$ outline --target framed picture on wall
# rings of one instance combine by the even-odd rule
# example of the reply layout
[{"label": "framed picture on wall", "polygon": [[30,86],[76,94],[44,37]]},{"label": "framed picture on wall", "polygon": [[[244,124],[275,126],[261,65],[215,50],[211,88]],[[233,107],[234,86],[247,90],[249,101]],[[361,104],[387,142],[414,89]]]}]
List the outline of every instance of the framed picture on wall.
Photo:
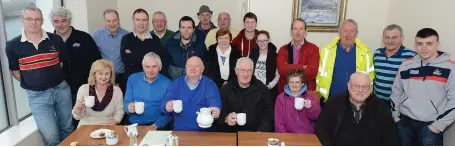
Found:
[{"label": "framed picture on wall", "polygon": [[345,18],[346,12],[347,0],[294,0],[293,9],[293,19],[301,18],[304,19],[308,27],[308,31],[313,32],[337,32],[340,24]]}]

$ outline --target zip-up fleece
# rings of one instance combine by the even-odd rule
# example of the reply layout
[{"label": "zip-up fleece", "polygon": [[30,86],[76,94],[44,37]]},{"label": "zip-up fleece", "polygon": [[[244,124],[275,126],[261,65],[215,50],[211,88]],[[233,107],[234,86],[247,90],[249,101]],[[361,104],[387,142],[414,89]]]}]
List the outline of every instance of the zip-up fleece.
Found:
[{"label": "zip-up fleece", "polygon": [[454,76],[455,66],[455,61],[450,60],[449,55],[443,52],[438,52],[438,58],[428,61],[423,61],[420,56],[416,56],[403,62],[399,69],[392,88],[391,98],[393,102],[392,113],[393,117],[397,117],[401,114],[422,122],[432,122],[432,126],[442,131],[455,120],[455,115],[455,88],[455,80]]}]

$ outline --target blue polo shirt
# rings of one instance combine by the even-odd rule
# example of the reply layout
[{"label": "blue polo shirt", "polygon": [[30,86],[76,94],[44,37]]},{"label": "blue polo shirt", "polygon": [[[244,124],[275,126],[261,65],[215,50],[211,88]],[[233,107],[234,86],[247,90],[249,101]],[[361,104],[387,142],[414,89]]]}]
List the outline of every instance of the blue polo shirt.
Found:
[{"label": "blue polo shirt", "polygon": [[67,62],[68,58],[66,46],[61,37],[57,35],[43,31],[43,38],[38,44],[34,44],[30,41],[29,41],[24,32],[20,35],[7,42],[5,50],[9,64],[9,69],[13,71],[20,70],[20,83],[21,87],[27,90],[38,91],[43,91],[56,86],[63,82],[65,78],[64,73],[59,62]]},{"label": "blue polo shirt", "polygon": [[124,65],[121,59],[120,48],[121,44],[121,40],[123,36],[129,33],[129,32],[121,28],[114,34],[110,34],[110,33],[106,27],[95,32],[92,36],[92,37],[96,43],[103,59],[106,59],[111,61],[114,65],[115,73],[117,74],[124,73]]},{"label": "blue polo shirt", "polygon": [[390,100],[391,90],[396,74],[399,68],[403,61],[407,60],[406,59],[414,57],[417,53],[412,50],[407,48],[403,46],[401,46],[395,54],[388,58],[385,52],[386,48],[380,48],[375,51],[374,56],[375,77],[374,86],[374,92],[377,97],[386,100]]},{"label": "blue polo shirt", "polygon": [[[131,75],[128,80],[124,102],[124,108],[126,113],[130,115],[129,122],[134,123],[143,124],[154,123],[160,128],[166,126],[171,119],[171,115],[166,115],[160,111],[160,105],[165,95],[167,89],[171,82],[168,78],[160,74],[158,76],[152,83],[146,81],[144,72],[140,72]],[[128,104],[134,101],[139,102],[144,102],[144,112],[141,114],[133,114],[129,113],[128,108]]]},{"label": "blue polo shirt", "polygon": [[349,52],[347,52],[341,45],[341,43],[338,43],[337,46],[336,57],[334,65],[332,80],[329,96],[335,95],[346,92],[347,90],[347,84],[349,80],[351,74],[355,73],[356,71],[356,47],[355,43]]}]

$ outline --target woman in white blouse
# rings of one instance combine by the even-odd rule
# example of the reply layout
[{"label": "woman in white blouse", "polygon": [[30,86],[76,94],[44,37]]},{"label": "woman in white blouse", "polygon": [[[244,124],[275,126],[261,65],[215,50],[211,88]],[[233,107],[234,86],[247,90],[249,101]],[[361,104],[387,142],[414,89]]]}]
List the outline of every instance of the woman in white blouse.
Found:
[{"label": "woman in white blouse", "polygon": [[[76,103],[72,111],[73,116],[76,120],[80,120],[78,127],[82,125],[115,125],[119,123],[122,119],[124,115],[123,102],[123,95],[121,89],[118,87],[113,85],[115,81],[115,77],[113,65],[109,60],[101,59],[96,61],[92,64],[88,80],[88,84],[82,85],[78,90]],[[95,102],[93,107],[86,107],[84,99],[87,96],[95,96]]]},{"label": "woman in white blouse", "polygon": [[231,76],[235,76],[235,70],[234,72],[235,65],[237,61],[241,56],[240,52],[235,46],[231,45],[232,35],[229,29],[219,29],[216,33],[216,37],[217,43],[210,46],[208,50],[204,55],[204,61],[205,69],[204,74],[210,78],[216,83],[218,87],[220,87],[225,84],[229,80]]},{"label": "woman in white blouse", "polygon": [[262,30],[257,32],[257,47],[252,49],[249,57],[253,60],[254,64],[254,76],[259,80],[263,82],[270,90],[271,95],[273,99],[273,103],[275,102],[277,95],[277,91],[276,86],[278,82],[280,76],[278,72],[276,60],[277,54],[277,49],[275,45],[270,42],[270,34],[266,31]]}]

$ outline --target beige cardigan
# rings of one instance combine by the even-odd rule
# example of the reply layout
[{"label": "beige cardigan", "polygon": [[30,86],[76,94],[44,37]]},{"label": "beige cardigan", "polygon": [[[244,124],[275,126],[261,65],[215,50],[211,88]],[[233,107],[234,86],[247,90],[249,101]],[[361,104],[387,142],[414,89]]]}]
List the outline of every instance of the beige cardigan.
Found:
[{"label": "beige cardigan", "polygon": [[[120,123],[124,115],[123,98],[123,94],[120,88],[116,86],[114,86],[113,95],[113,97],[110,102],[103,111],[100,112],[92,110],[92,109],[87,107],[82,111],[81,115],[77,115],[73,113],[72,112],[73,116],[76,120],[80,120],[78,127],[82,125],[107,125],[110,121],[115,120]],[[83,84],[79,89],[77,94],[77,98],[79,98],[90,95],[89,94],[89,85],[87,84]],[[96,92],[99,98],[98,92],[97,90]]]}]

